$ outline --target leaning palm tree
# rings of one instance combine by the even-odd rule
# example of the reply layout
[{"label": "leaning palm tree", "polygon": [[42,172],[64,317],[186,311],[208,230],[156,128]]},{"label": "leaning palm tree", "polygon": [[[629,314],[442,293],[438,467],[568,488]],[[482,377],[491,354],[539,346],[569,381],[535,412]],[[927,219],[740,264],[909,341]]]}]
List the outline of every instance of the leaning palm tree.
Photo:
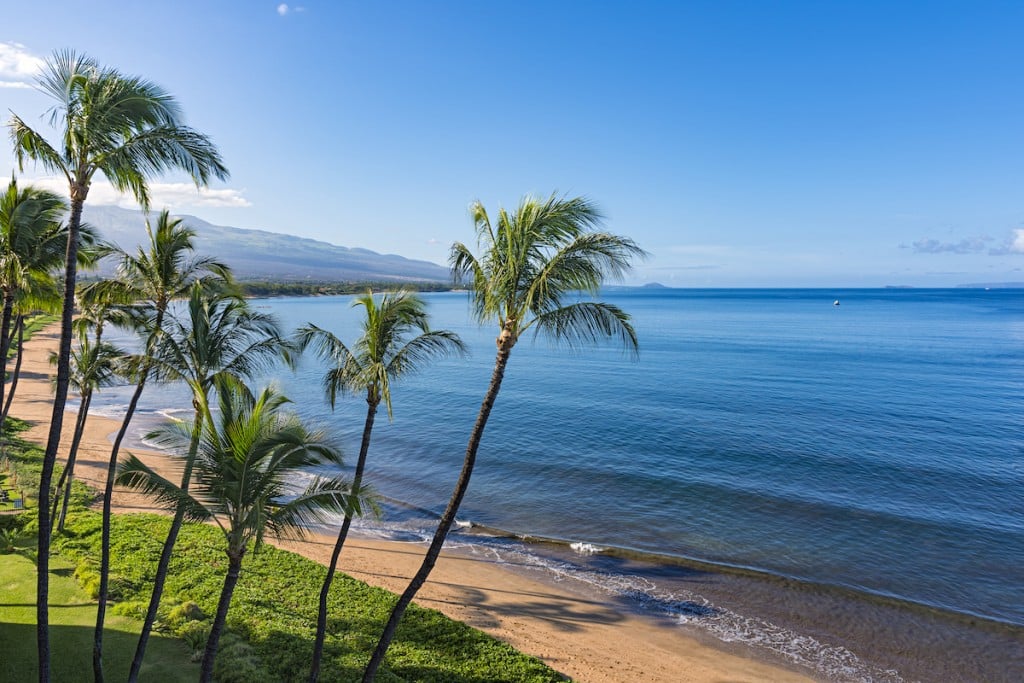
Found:
[{"label": "leaning palm tree", "polygon": [[[220,380],[217,387],[218,411],[215,415],[207,404],[202,407],[204,418],[189,491],[154,472],[133,455],[120,468],[118,482],[154,496],[166,509],[182,509],[189,520],[214,522],[225,536],[228,567],[202,662],[200,681],[211,681],[219,640],[245,555],[251,544],[258,548],[268,530],[275,536],[301,536],[308,525],[325,521],[326,513],[346,511],[355,505],[348,482],[340,478],[314,478],[304,491],[295,493],[289,483],[296,474],[317,467],[340,464],[340,453],[317,433],[310,432],[297,418],[281,411],[287,399],[268,388],[255,398],[243,384],[230,380]],[[190,447],[193,425],[173,424],[149,436],[164,447],[181,450]]]},{"label": "leaning palm tree", "polygon": [[[210,394],[215,384],[229,378],[241,382],[280,360],[290,361],[288,344],[282,339],[278,326],[272,317],[255,311],[241,298],[229,293],[210,291],[199,281],[191,286],[187,308],[169,317],[152,357],[152,372],[160,381],[185,381],[192,392],[194,412],[191,440],[187,449],[180,487],[182,491],[188,491],[205,416],[204,407],[209,404]],[[175,512],[158,564],[150,601],[131,667],[128,680],[132,683],[138,679],[148,641],[157,613],[175,544],[186,513],[185,507],[179,507]]]},{"label": "leaning palm tree", "polygon": [[626,349],[637,350],[637,340],[628,315],[616,306],[601,302],[580,300],[579,293],[595,294],[606,278],[618,278],[628,270],[632,258],[640,257],[645,253],[630,239],[594,230],[601,224],[601,215],[592,203],[583,198],[560,198],[552,194],[546,201],[526,196],[513,214],[500,209],[495,226],[479,201],[471,207],[480,253],[477,257],[462,243],[452,245],[450,259],[456,281],[468,279],[475,316],[481,322],[498,325],[497,352],[491,379],[469,438],[460,475],[419,570],[396,603],[364,674],[364,683],[374,680],[403,614],[433,568],[467,490],[486,423],[499,392],[510,353],[522,334],[530,329],[572,347],[605,339],[619,339]]},{"label": "leaning palm tree", "polygon": [[154,228],[147,219],[146,225],[149,244],[145,247],[140,246],[135,254],[122,253],[119,269],[120,278],[112,281],[111,296],[126,302],[136,302],[128,311],[134,311],[136,329],[144,336],[143,355],[138,359],[132,380],[136,385],[120,427],[114,440],[109,461],[103,500],[100,569],[94,651],[100,653],[94,667],[97,680],[102,678],[101,663],[102,641],[109,581],[110,547],[110,524],[113,489],[119,450],[144,390],[171,301],[186,296],[195,284],[215,289],[228,286],[231,278],[229,268],[215,258],[195,256],[194,242],[195,232],[183,224],[181,218],[171,218],[168,211],[163,210]]},{"label": "leaning palm tree", "polygon": [[[330,332],[309,323],[297,331],[300,348],[314,347],[318,355],[330,365],[322,381],[330,406],[334,408],[338,393],[364,392],[367,408],[359,454],[353,475],[353,488],[358,491],[361,486],[376,413],[382,401],[392,419],[391,383],[420,369],[430,360],[453,353],[465,353],[465,345],[453,331],[430,331],[424,301],[409,290],[383,294],[378,304],[371,292],[356,298],[351,305],[363,307],[366,312],[361,324],[361,334],[351,349]],[[338,561],[354,516],[347,512],[337,538],[320,595],[318,618],[310,679],[314,683],[318,680],[326,631],[328,597]]]},{"label": "leaning palm tree", "polygon": [[[56,146],[14,114],[9,124],[20,168],[26,159],[34,160],[48,170],[63,175],[69,185],[70,207],[65,265],[64,292],[55,398],[40,479],[39,508],[39,528],[48,528],[50,486],[60,440],[69,381],[72,334],[72,318],[77,271],[77,255],[82,209],[96,174],[101,174],[119,191],[132,193],[145,209],[149,205],[148,179],[167,171],[182,170],[189,174],[198,186],[208,184],[212,178],[224,179],[229,175],[216,148],[207,136],[183,125],[180,107],[171,95],[148,80],[125,74],[69,50],[53,54],[39,80],[40,89],[55,100],[49,116],[50,124],[60,130],[60,141]],[[37,633],[40,682],[50,680],[50,656],[48,618],[48,573],[49,537],[41,532],[38,547],[37,610]],[[102,680],[102,651],[94,651],[94,669],[98,680]]]}]

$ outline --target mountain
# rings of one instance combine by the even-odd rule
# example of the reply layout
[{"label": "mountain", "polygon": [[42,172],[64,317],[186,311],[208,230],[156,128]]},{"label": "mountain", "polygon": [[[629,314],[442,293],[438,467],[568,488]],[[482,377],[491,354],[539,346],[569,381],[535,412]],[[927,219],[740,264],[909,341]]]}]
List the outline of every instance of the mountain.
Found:
[{"label": "mountain", "polygon": [[[414,260],[391,254],[380,254],[366,249],[342,247],[325,242],[265,231],[214,225],[194,216],[175,214],[197,233],[195,244],[199,254],[217,257],[230,265],[239,280],[318,281],[334,282],[357,281],[450,281],[450,270],[428,261]],[[141,211],[101,205],[85,205],[82,219],[97,229],[102,238],[115,243],[124,250],[135,251],[136,246],[146,241],[145,220]],[[155,221],[157,216],[154,212],[150,220]]]}]

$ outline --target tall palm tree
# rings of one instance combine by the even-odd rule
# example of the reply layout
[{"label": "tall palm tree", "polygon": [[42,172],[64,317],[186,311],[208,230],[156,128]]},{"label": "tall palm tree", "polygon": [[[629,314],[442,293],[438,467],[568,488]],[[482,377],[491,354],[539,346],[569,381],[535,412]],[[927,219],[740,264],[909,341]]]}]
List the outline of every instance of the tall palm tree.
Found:
[{"label": "tall palm tree", "polygon": [[469,485],[482,435],[502,382],[511,351],[524,332],[531,330],[572,347],[605,339],[617,339],[628,349],[637,350],[637,339],[628,315],[616,306],[601,302],[580,300],[579,292],[595,295],[606,278],[618,278],[628,270],[631,260],[645,254],[632,240],[597,230],[602,218],[595,206],[585,198],[561,198],[553,194],[546,201],[526,196],[513,214],[499,209],[497,224],[493,224],[483,206],[477,201],[471,208],[480,252],[478,256],[460,242],[451,246],[450,261],[456,281],[468,279],[474,311],[479,322],[498,325],[496,358],[491,378],[469,438],[462,468],[451,497],[419,570],[396,603],[364,674],[364,683],[373,680],[390,644],[402,615],[432,570]]},{"label": "tall palm tree", "polygon": [[[289,361],[289,349],[272,317],[253,310],[244,300],[230,293],[210,291],[199,281],[191,285],[188,307],[178,315],[170,316],[152,356],[153,374],[162,381],[186,381],[192,393],[194,413],[191,441],[187,451],[180,487],[182,491],[188,491],[204,419],[204,407],[209,404],[210,394],[215,383],[230,378],[240,382],[281,359]],[[165,540],[155,576],[151,598],[129,674],[129,681],[136,681],[140,672],[149,636],[156,617],[172,554],[186,511],[184,507],[179,507],[175,512],[171,527]]]},{"label": "tall palm tree", "polygon": [[43,281],[48,285],[54,285],[50,272],[62,262],[67,240],[67,231],[60,222],[67,207],[63,200],[56,194],[30,186],[21,189],[13,176],[6,190],[0,197],[0,291],[2,295],[2,313],[0,317],[0,405],[4,404],[8,354],[10,346],[15,304],[19,294],[36,286]]},{"label": "tall palm tree", "polygon": [[[65,265],[64,294],[55,398],[40,480],[39,509],[41,530],[48,528],[50,485],[60,439],[69,381],[72,334],[72,318],[77,271],[77,255],[82,209],[94,177],[100,172],[118,191],[131,192],[144,208],[149,208],[148,179],[174,169],[187,172],[198,186],[208,184],[211,178],[226,179],[228,173],[216,148],[208,137],[182,124],[181,108],[170,94],[146,79],[126,75],[70,50],[53,54],[38,82],[41,90],[55,100],[49,116],[51,125],[60,129],[60,143],[53,145],[16,115],[12,115],[9,126],[20,168],[26,159],[34,160],[48,170],[63,175],[69,185],[70,209]],[[50,680],[50,656],[48,618],[48,576],[49,536],[41,532],[38,547],[37,608],[37,633],[40,682]],[[102,679],[101,652],[96,652],[94,669]]]},{"label": "tall palm tree", "polygon": [[97,618],[94,633],[94,676],[97,682],[102,681],[102,643],[109,578],[110,538],[110,523],[113,489],[119,450],[146,385],[168,308],[173,300],[187,295],[194,284],[216,288],[228,286],[231,278],[229,268],[215,258],[195,256],[194,243],[195,232],[183,224],[181,218],[171,218],[168,211],[160,212],[155,228],[147,220],[146,225],[149,244],[145,247],[140,246],[135,254],[123,254],[120,266],[120,279],[113,281],[122,301],[134,301],[136,327],[145,337],[142,356],[139,360],[134,380],[136,386],[112,446],[103,498],[100,569]]},{"label": "tall palm tree", "polygon": [[[153,471],[133,455],[120,468],[118,482],[155,496],[167,509],[182,509],[190,520],[215,522],[225,536],[228,567],[202,662],[200,681],[210,682],[219,641],[244,557],[251,544],[258,547],[268,529],[274,535],[301,536],[307,525],[325,521],[327,511],[337,512],[353,507],[350,485],[341,478],[314,478],[305,490],[295,495],[289,484],[296,473],[329,464],[341,464],[339,451],[310,431],[296,417],[281,411],[287,399],[268,388],[255,398],[243,384],[230,380],[217,381],[218,412],[215,417],[208,405],[203,407],[204,419],[189,490],[185,490]],[[163,446],[178,449],[188,448],[192,438],[193,425],[173,424],[149,436]]]},{"label": "tall palm tree", "polygon": [[[361,324],[361,334],[351,350],[331,332],[310,323],[300,328],[297,333],[301,349],[313,345],[318,355],[330,365],[323,379],[324,390],[333,409],[339,392],[353,393],[364,392],[367,408],[359,454],[352,480],[353,490],[360,491],[377,408],[383,402],[392,419],[391,383],[422,368],[430,360],[453,353],[465,353],[465,346],[456,334],[446,330],[430,331],[424,301],[412,292],[404,290],[392,293],[385,293],[378,304],[371,292],[356,298],[351,305],[363,307],[365,314]],[[340,529],[319,599],[319,611],[310,678],[312,683],[318,680],[326,631],[328,598],[337,563],[351,525],[353,514],[347,511]]]}]

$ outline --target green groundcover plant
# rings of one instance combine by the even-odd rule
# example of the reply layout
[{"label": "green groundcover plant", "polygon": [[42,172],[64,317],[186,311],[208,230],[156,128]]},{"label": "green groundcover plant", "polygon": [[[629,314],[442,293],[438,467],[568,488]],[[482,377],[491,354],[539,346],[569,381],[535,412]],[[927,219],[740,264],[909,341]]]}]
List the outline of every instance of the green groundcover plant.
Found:
[{"label": "green groundcover plant", "polygon": [[[218,657],[214,676],[221,681],[300,681],[308,676],[319,593],[327,568],[298,555],[267,546],[247,557],[228,618],[229,634]],[[403,623],[379,681],[481,682],[486,681],[560,681],[565,679],[540,662],[483,633],[432,610],[414,608]],[[158,627],[174,633],[200,654],[210,619],[216,608],[226,562],[222,539],[215,528],[191,523],[183,528],[169,575]],[[395,600],[394,595],[341,574],[332,587],[323,672],[324,680],[357,681]],[[111,596],[116,614],[141,617],[145,612],[156,560],[170,520],[157,514],[117,515],[113,518]],[[54,550],[77,565],[75,574],[87,592],[99,582],[94,558],[98,557],[101,519],[98,513],[81,509],[70,515],[64,535],[54,537]]]}]

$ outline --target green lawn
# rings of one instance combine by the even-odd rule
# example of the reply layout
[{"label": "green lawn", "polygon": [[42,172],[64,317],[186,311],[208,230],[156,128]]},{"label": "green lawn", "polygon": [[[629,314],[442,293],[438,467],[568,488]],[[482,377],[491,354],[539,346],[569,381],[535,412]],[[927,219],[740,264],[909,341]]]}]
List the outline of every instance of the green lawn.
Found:
[{"label": "green lawn", "polygon": [[[51,559],[50,599],[51,677],[54,681],[92,681],[91,648],[97,605],[88,598],[72,576],[73,567],[58,556]],[[37,679],[35,563],[20,554],[0,554],[0,681],[27,681]],[[147,649],[141,680],[160,681],[196,681],[200,666],[189,661],[189,651],[183,641],[154,634]],[[126,680],[141,621],[113,615],[108,612],[105,635],[105,670],[108,680]]]}]

